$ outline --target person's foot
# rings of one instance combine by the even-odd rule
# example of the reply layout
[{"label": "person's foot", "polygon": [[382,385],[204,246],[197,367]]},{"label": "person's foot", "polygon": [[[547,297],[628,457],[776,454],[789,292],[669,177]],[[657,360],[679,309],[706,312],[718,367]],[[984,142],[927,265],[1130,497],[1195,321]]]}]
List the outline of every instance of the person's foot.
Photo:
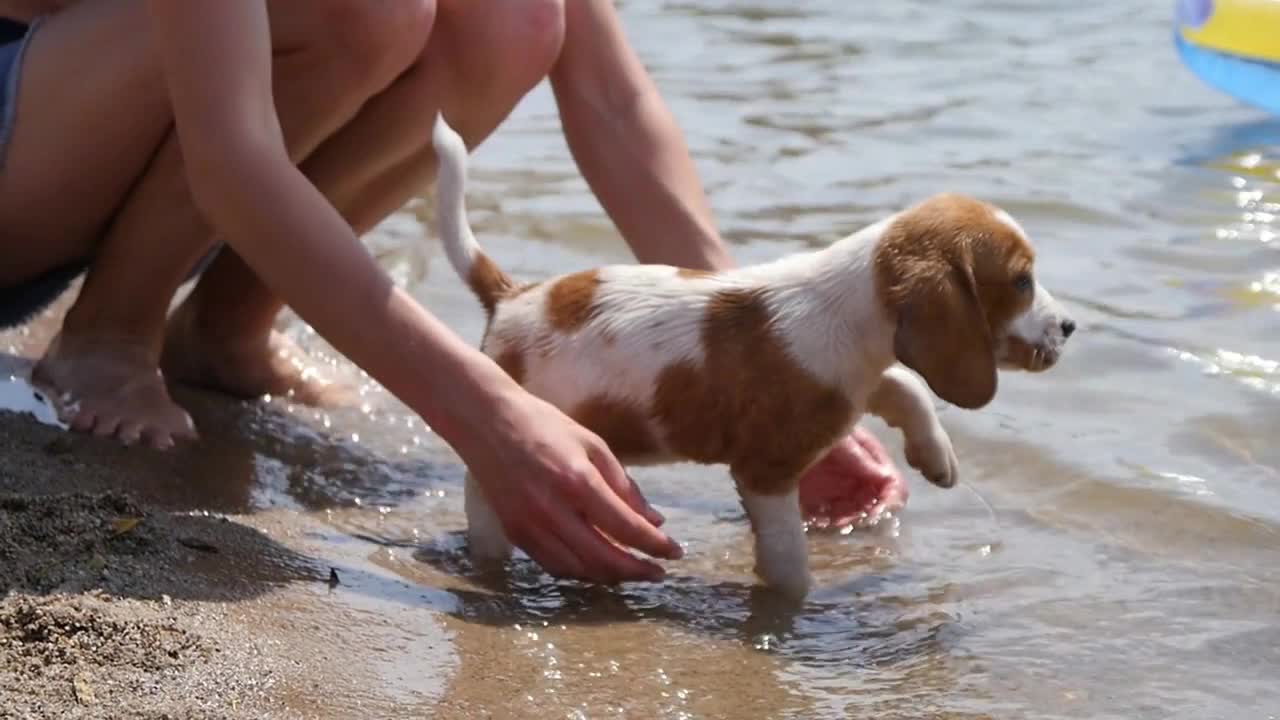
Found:
[{"label": "person's foot", "polygon": [[198,320],[198,312],[190,302],[181,305],[170,318],[161,364],[165,372],[172,380],[223,392],[240,398],[253,398],[269,395],[287,398],[292,401],[313,406],[330,406],[350,401],[353,396],[349,388],[326,380],[316,369],[305,362],[306,356],[293,342],[278,332],[272,331],[265,337],[227,338],[204,328]]},{"label": "person's foot", "polygon": [[177,440],[196,437],[194,424],[188,414],[171,399],[151,348],[136,338],[112,338],[99,335],[79,336],[62,332],[55,338],[33,370],[32,382],[50,394],[62,420],[75,430],[105,437],[116,437],[128,446],[141,441],[158,448],[171,447]]},{"label": "person's foot", "polygon": [[905,505],[908,494],[906,483],[882,445],[867,431],[857,426],[850,436],[843,440],[801,478],[799,494],[804,517],[818,527],[837,527],[873,525],[888,513],[896,512]]}]

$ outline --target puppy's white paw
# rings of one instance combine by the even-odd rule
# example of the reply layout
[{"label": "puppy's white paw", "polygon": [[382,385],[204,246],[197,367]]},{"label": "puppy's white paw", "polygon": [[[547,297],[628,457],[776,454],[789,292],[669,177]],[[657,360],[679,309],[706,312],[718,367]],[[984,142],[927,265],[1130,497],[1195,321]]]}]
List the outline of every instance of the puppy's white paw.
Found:
[{"label": "puppy's white paw", "polygon": [[512,546],[506,537],[500,520],[483,495],[480,488],[468,473],[464,491],[464,509],[467,520],[468,551],[474,562],[502,562],[512,555]]},{"label": "puppy's white paw", "polygon": [[512,553],[512,546],[501,534],[495,535],[491,533],[477,530],[477,528],[470,527],[467,534],[468,542],[468,551],[473,561],[479,563],[492,563],[501,562],[509,559]]},{"label": "puppy's white paw", "polygon": [[905,453],[908,464],[919,471],[929,481],[938,487],[947,488],[953,487],[959,481],[959,463],[948,434],[940,423],[935,423],[932,429],[919,438],[907,438]]},{"label": "puppy's white paw", "polygon": [[765,585],[795,599],[803,599],[808,593],[812,582],[808,564],[808,545],[798,500],[798,488],[784,495],[763,495],[744,490],[740,491],[743,505],[750,519],[754,536],[755,572]]},{"label": "puppy's white paw", "polygon": [[810,591],[812,584],[812,577],[805,562],[796,563],[793,559],[783,562],[766,554],[757,556],[755,572],[765,586],[792,600],[804,600]]}]

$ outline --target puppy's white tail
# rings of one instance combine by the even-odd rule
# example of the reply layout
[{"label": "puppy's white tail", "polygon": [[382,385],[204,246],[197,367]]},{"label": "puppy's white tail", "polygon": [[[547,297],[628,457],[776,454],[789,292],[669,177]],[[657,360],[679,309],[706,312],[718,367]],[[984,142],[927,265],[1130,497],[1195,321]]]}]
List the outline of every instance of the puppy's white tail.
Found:
[{"label": "puppy's white tail", "polygon": [[436,225],[451,265],[477,296],[487,313],[492,314],[498,302],[516,288],[515,282],[506,274],[483,252],[472,231],[467,216],[465,198],[468,158],[468,152],[463,140],[444,118],[442,113],[438,113],[433,126],[432,141],[438,163],[436,186]]}]

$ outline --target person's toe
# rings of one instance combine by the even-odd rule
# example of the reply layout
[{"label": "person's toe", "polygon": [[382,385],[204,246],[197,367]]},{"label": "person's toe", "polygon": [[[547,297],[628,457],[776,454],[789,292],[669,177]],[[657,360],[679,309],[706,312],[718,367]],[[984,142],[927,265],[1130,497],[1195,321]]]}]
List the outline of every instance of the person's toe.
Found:
[{"label": "person's toe", "polygon": [[97,414],[88,408],[80,407],[72,412],[66,421],[72,429],[81,432],[89,432],[95,425],[97,418]]},{"label": "person's toe", "polygon": [[147,444],[151,447],[158,450],[165,450],[173,448],[177,442],[174,434],[164,429],[157,427],[152,427],[144,430],[143,435]]},{"label": "person's toe", "polygon": [[114,414],[109,414],[103,413],[97,415],[96,421],[92,428],[92,434],[99,437],[110,437],[115,435],[121,424],[121,418]]},{"label": "person's toe", "polygon": [[167,415],[165,421],[156,427],[153,435],[161,446],[166,448],[174,446],[177,442],[185,440],[195,440],[198,435],[192,418],[183,410],[175,406]]},{"label": "person's toe", "polygon": [[141,439],[144,428],[144,424],[136,420],[122,422],[117,431],[117,437],[124,446],[131,446],[137,443]]}]

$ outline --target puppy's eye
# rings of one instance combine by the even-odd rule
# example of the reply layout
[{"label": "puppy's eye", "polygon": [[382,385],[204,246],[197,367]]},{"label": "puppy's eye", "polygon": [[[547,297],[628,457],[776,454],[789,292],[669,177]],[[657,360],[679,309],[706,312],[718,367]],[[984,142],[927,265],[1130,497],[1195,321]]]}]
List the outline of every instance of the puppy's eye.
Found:
[{"label": "puppy's eye", "polygon": [[1021,273],[1014,278],[1014,285],[1017,290],[1021,292],[1028,292],[1032,290],[1034,285],[1032,277],[1029,273]]}]

